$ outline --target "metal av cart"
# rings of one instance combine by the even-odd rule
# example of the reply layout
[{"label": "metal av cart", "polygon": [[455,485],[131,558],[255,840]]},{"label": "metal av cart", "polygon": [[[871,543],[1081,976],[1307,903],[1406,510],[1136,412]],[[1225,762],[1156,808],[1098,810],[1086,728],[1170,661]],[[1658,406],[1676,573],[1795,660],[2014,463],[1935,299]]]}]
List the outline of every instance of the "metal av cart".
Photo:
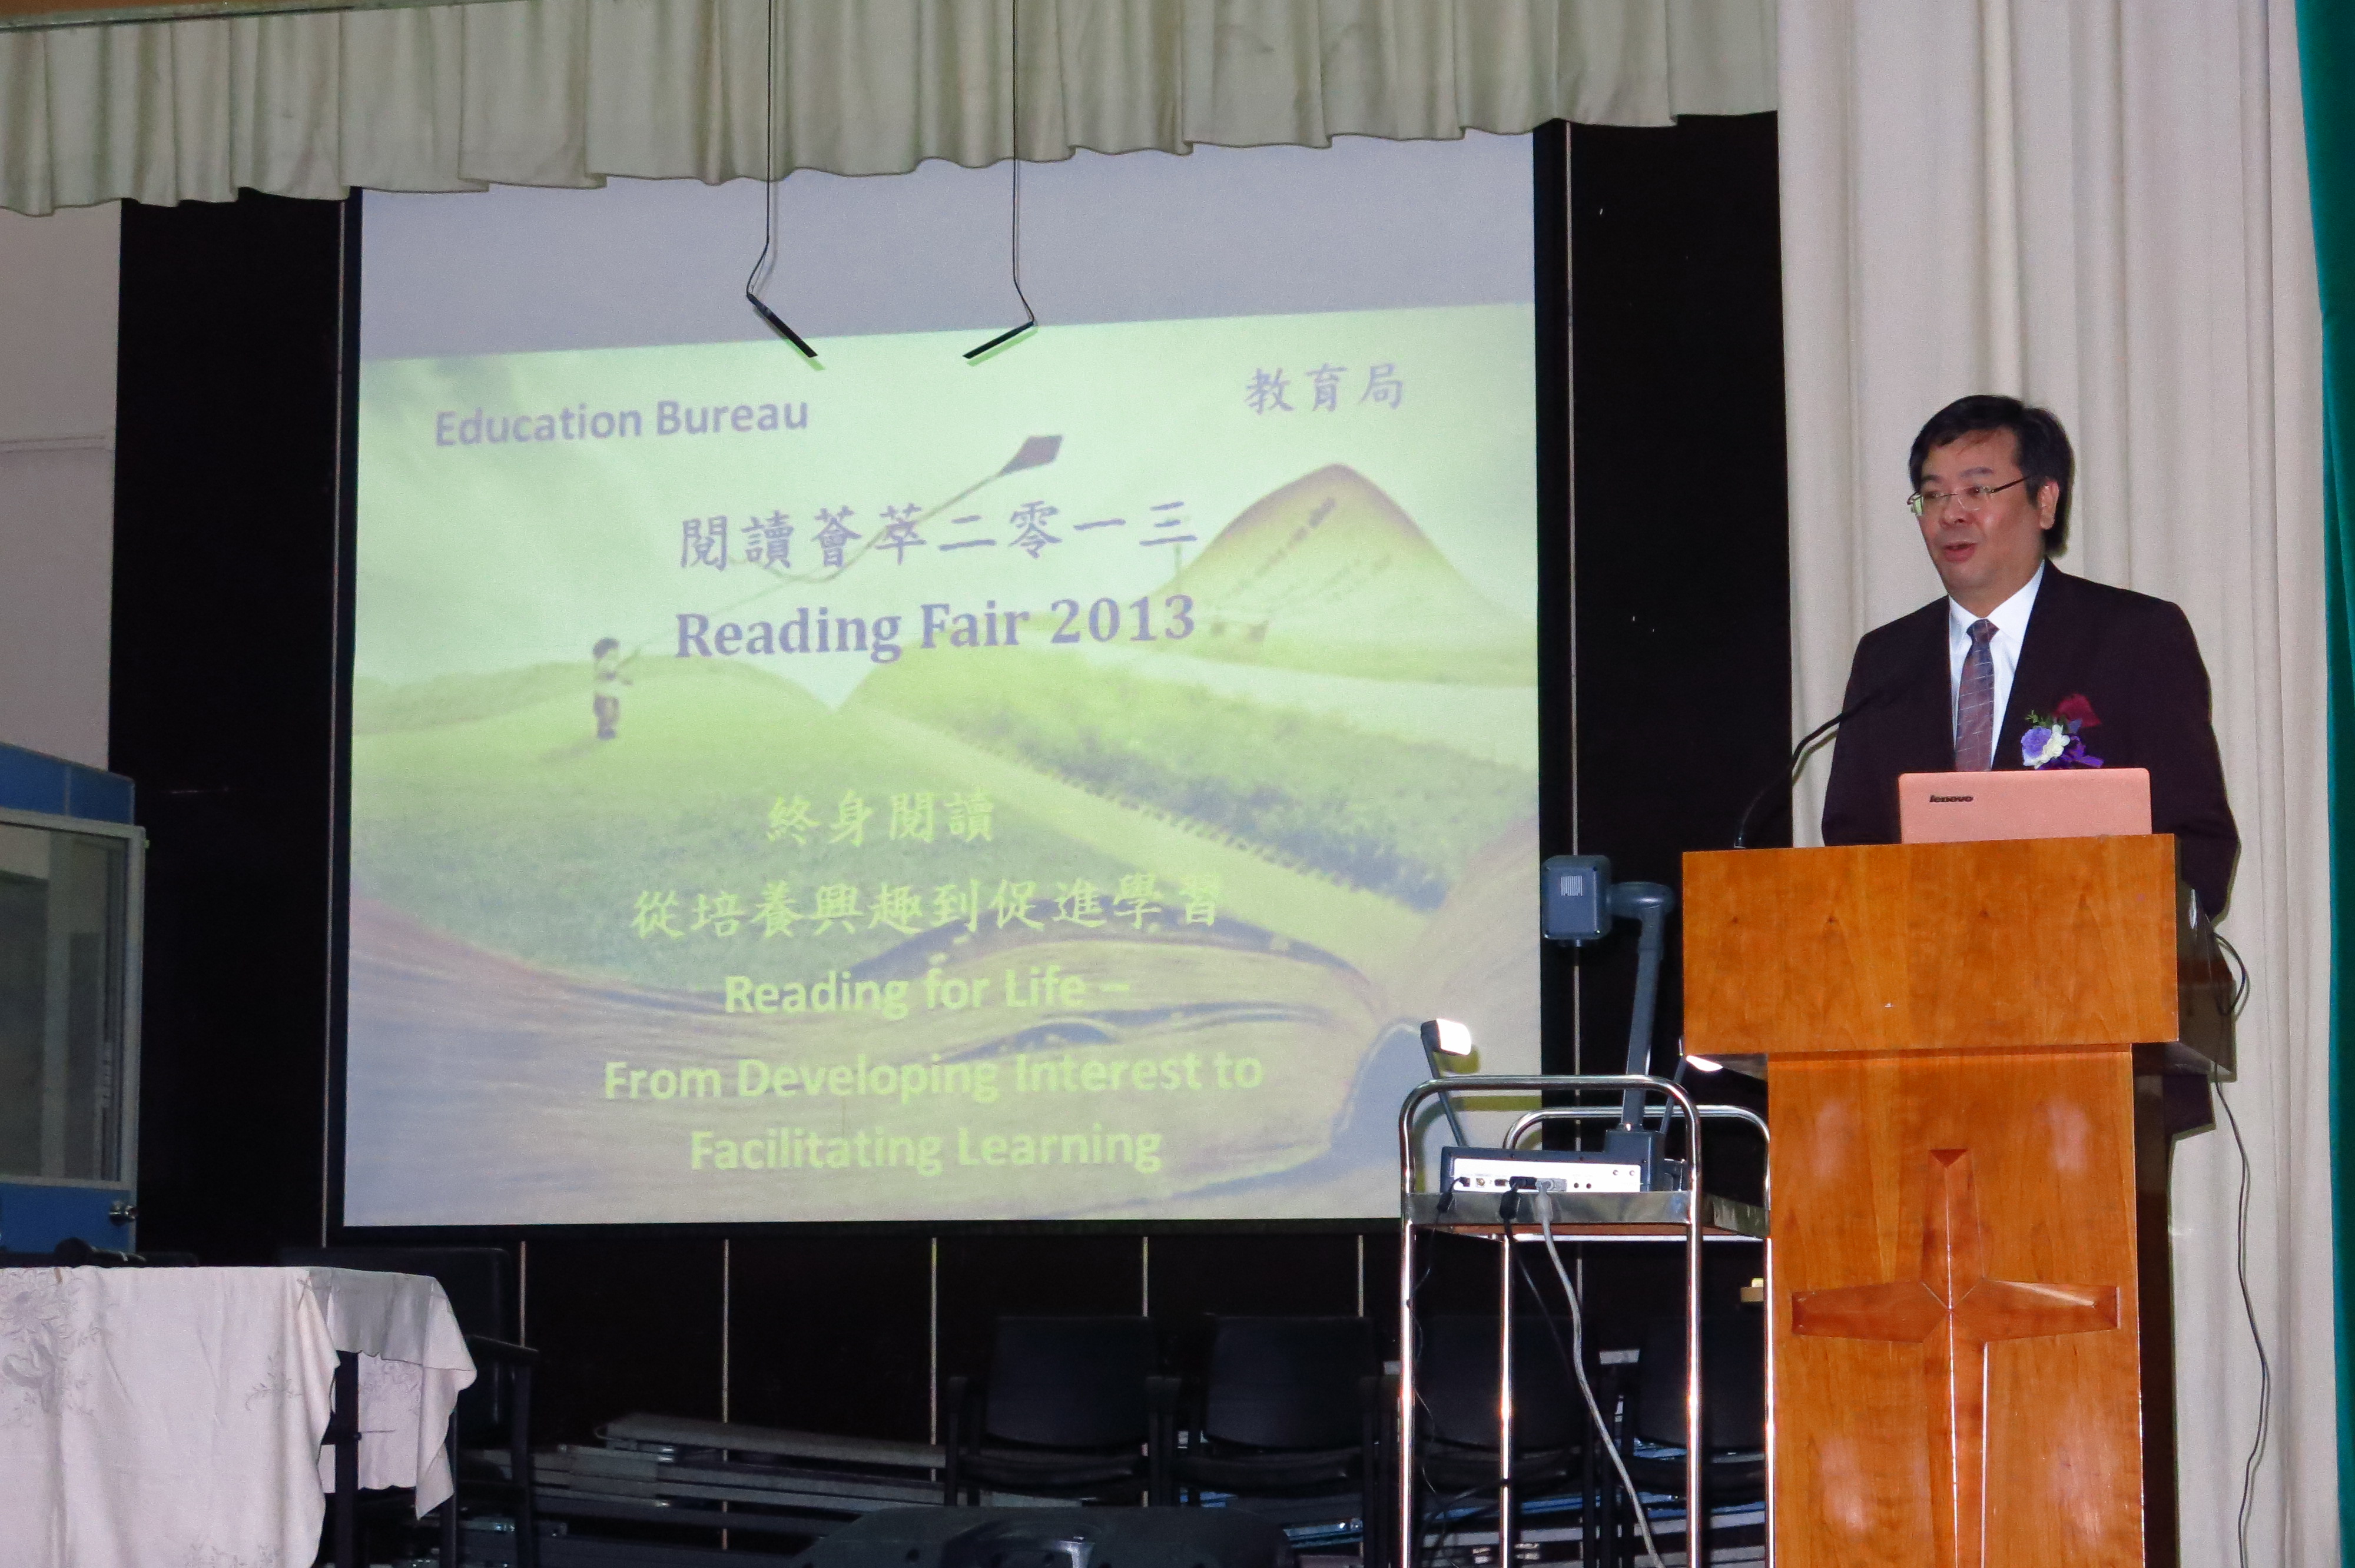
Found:
[{"label": "metal av cart", "polygon": [[[1756,1206],[1707,1192],[1699,1122],[1716,1118],[1748,1123],[1764,1140],[1769,1135],[1764,1120],[1743,1107],[1696,1104],[1674,1080],[1638,1075],[1465,1075],[1428,1081],[1408,1092],[1400,1112],[1401,1222],[1397,1568],[1416,1568],[1415,1446],[1417,1401],[1414,1305],[1417,1233],[1441,1231],[1499,1241],[1498,1540],[1495,1568],[1514,1568],[1516,1491],[1513,1480],[1514,1256],[1509,1244],[1542,1241],[1539,1222],[1524,1212],[1508,1220],[1499,1210],[1514,1195],[1459,1193],[1443,1209],[1444,1193],[1421,1192],[1415,1122],[1425,1102],[1442,1096],[1638,1090],[1664,1096],[1663,1115],[1681,1118],[1689,1131],[1688,1189],[1677,1192],[1553,1194],[1552,1228],[1556,1238],[1585,1243],[1682,1242],[1685,1248],[1686,1562],[1701,1568],[1704,1533],[1700,1304],[1702,1248],[1710,1242],[1767,1242],[1769,1192]],[[1616,1120],[1623,1110],[1615,1104],[1546,1106],[1519,1117],[1504,1141],[1511,1149],[1548,1121]],[[1593,1561],[1593,1520],[1582,1520],[1582,1562]],[[1764,1248],[1767,1301],[1774,1299],[1772,1244]],[[1772,1542],[1773,1480],[1770,1467],[1766,1489],[1767,1542]],[[1773,1351],[1771,1309],[1764,1316],[1770,1390]]]}]

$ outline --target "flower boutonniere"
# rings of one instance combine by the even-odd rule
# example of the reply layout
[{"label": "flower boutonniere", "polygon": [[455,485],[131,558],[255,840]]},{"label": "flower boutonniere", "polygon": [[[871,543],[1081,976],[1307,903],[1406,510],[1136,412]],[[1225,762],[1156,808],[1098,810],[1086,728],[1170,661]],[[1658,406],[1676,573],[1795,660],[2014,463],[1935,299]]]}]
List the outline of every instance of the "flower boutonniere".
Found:
[{"label": "flower boutonniere", "polygon": [[2087,750],[2082,732],[2101,723],[2087,697],[2074,693],[2059,702],[2051,716],[2030,712],[2026,716],[2027,727],[2021,738],[2022,762],[2027,768],[2039,769],[2051,766],[2068,768],[2101,768],[2105,763]]}]

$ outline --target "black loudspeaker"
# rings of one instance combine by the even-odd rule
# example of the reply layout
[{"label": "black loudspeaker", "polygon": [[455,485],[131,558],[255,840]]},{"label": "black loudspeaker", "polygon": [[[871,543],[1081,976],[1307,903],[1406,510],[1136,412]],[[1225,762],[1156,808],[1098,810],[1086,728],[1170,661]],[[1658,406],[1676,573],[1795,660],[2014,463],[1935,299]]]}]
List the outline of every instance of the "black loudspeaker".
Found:
[{"label": "black loudspeaker", "polygon": [[821,1539],[796,1563],[796,1568],[1295,1568],[1295,1555],[1283,1530],[1269,1520],[1237,1510],[1187,1508],[920,1508],[884,1510],[868,1515]]}]

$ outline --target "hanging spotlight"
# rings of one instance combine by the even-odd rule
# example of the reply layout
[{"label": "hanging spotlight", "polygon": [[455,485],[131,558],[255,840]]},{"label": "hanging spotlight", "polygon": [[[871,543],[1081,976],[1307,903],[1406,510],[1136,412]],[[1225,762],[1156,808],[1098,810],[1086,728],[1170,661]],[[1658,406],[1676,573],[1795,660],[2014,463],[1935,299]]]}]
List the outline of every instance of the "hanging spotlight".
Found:
[{"label": "hanging spotlight", "polygon": [[763,161],[763,246],[744,284],[745,299],[760,318],[775,333],[814,363],[816,359],[815,351],[782,317],[760,298],[757,290],[773,252],[775,190],[773,120],[776,80],[776,12],[779,0],[769,0],[767,17]]},{"label": "hanging spotlight", "polygon": [[1009,268],[1013,287],[1025,312],[1026,321],[964,352],[963,357],[971,364],[1039,326],[1037,314],[1024,292],[1019,273],[1020,255],[1019,224],[1021,172],[1020,143],[1018,23],[1019,0],[1009,11],[1009,48],[1011,123],[1011,176]]}]

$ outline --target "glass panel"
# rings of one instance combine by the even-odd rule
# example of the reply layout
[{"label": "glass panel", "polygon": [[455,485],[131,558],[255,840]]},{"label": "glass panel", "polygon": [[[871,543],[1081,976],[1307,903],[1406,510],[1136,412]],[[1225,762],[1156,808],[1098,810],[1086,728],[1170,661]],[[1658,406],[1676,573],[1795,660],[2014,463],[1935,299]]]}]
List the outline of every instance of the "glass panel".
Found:
[{"label": "glass panel", "polygon": [[78,1180],[115,1180],[122,1171],[122,983],[126,858],[121,840],[0,822],[0,1176],[36,1176]]}]

